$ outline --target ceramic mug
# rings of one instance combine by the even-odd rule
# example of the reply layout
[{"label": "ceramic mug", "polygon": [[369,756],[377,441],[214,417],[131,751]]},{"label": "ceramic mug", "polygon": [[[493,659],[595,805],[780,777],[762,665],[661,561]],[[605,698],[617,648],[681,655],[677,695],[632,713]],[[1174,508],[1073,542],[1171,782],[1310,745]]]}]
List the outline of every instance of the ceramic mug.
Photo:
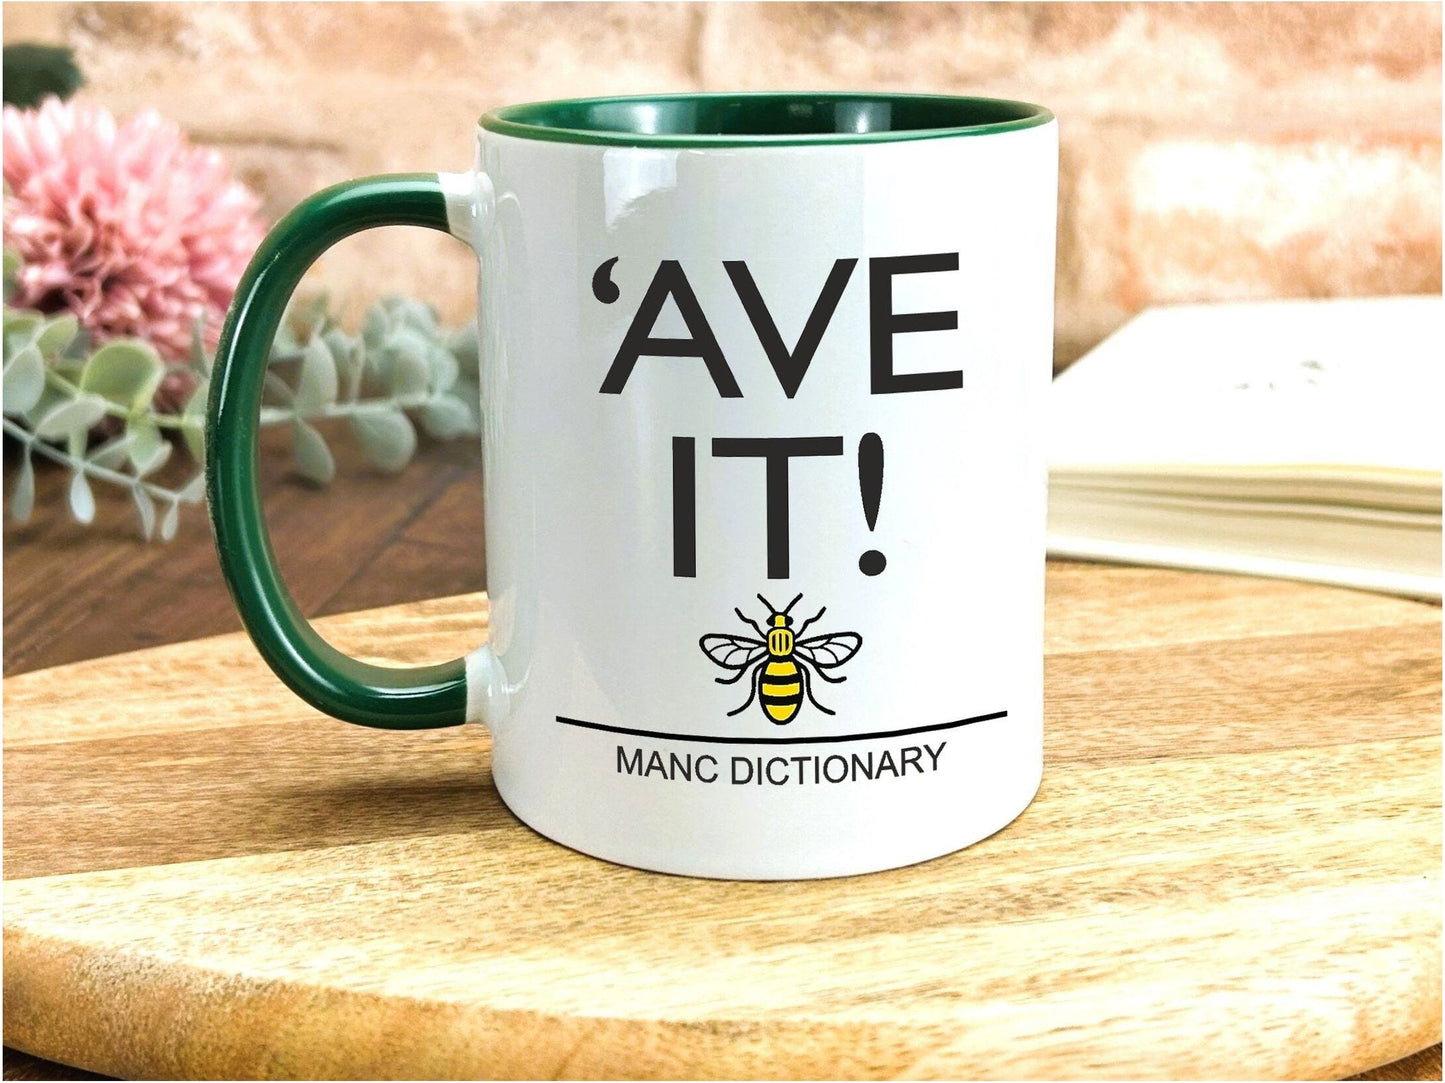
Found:
[{"label": "ceramic mug", "polygon": [[[1048,110],[1019,102],[928,95],[778,93],[569,100],[507,107],[482,117],[473,172],[372,177],[335,186],[306,200],[272,230],[241,282],[221,340],[209,405],[207,491],[221,566],[249,633],[279,678],[321,711],[361,725],[416,729],[482,721],[491,729],[494,784],[510,810],[543,835],[590,855],[646,869],[710,877],[774,879],[834,876],[902,866],[958,850],[1004,827],[1032,801],[1042,773],[1042,635],[1046,476],[1041,413],[1051,368],[1058,131]],[[267,537],[257,485],[257,419],[269,347],[288,299],[307,266],[336,240],[368,227],[404,224],[451,232],[480,256],[480,371],[490,642],[462,660],[414,669],[383,668],[341,655],[307,624],[281,580]]]}]

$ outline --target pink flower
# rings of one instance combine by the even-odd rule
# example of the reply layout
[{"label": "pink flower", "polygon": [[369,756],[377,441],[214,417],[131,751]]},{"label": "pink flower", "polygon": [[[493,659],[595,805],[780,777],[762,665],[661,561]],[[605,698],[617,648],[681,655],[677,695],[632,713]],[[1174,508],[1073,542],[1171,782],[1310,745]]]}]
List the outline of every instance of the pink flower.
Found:
[{"label": "pink flower", "polygon": [[191,146],[177,125],[150,111],[119,124],[106,110],[90,104],[63,103],[52,97],[35,110],[3,109],[4,240],[23,260],[13,304],[46,312],[71,311],[97,342],[120,337],[144,338],[169,360],[187,357],[194,320],[204,316],[206,338],[213,349],[236,285],[264,230],[254,216],[260,201],[232,177],[218,152]]}]

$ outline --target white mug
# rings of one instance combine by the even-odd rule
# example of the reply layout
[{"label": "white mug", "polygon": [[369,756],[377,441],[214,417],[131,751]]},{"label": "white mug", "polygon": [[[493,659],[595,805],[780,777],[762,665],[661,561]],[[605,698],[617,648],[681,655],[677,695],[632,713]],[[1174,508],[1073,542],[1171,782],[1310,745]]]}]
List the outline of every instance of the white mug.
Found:
[{"label": "white mug", "polygon": [[[352,722],[405,729],[483,721],[493,734],[492,777],[508,808],[543,835],[585,853],[640,868],[707,877],[778,879],[845,875],[900,866],[951,853],[1003,828],[1032,801],[1042,774],[1042,630],[1046,482],[1042,408],[1051,370],[1058,131],[1048,110],[1016,102],[920,95],[782,93],[573,100],[500,108],[481,119],[474,172],[364,178],[314,195],[274,228],[241,284],[224,332],[209,404],[208,493],[221,564],[248,630],[277,675],[319,709]],[[312,259],[343,235],[386,223],[446,229],[479,253],[482,408],[491,643],[460,661],[410,671],[347,659],[319,638],[296,609],[271,557],[257,493],[255,429],[267,351],[287,299]]]}]

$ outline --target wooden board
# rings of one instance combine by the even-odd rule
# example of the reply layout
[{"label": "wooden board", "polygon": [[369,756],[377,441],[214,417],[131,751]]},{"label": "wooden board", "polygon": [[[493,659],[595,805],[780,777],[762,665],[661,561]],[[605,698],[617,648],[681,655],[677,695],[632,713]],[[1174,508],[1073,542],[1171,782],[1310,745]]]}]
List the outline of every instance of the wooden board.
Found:
[{"label": "wooden board", "polygon": [[[1325,587],[1167,571],[1064,564],[1050,567],[1045,781],[1038,799],[1011,828],[962,853],[908,869],[843,880],[776,884],[710,882],[638,872],[586,858],[541,839],[510,817],[488,782],[488,737],[479,727],[403,735],[357,729],[317,717],[272,680],[243,638],[227,636],[22,675],[5,680],[4,1039],[23,1050],[110,1074],[156,1076],[607,1076],[816,1077],[1341,1076],[1406,1055],[1440,1039],[1440,609]],[[432,662],[475,643],[485,634],[484,599],[469,596],[333,618],[322,625],[331,641],[378,661]]]}]

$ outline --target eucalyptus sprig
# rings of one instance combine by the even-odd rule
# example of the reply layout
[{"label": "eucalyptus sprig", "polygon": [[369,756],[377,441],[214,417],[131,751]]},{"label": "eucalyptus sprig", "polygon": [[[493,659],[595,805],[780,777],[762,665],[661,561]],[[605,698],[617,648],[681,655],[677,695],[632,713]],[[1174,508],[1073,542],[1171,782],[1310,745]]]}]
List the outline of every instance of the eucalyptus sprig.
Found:
[{"label": "eucalyptus sprig", "polygon": [[[12,518],[29,519],[35,499],[34,455],[57,462],[70,471],[69,508],[76,520],[90,524],[96,512],[93,482],[117,485],[130,491],[143,537],[168,540],[176,534],[180,507],[204,499],[204,425],[212,362],[203,345],[202,327],[196,326],[188,361],[168,364],[143,340],[117,340],[94,349],[71,314],[48,315],[4,306],[3,431],[19,443],[23,459],[9,500]],[[286,314],[270,355],[259,424],[290,427],[294,465],[303,476],[323,486],[335,476],[334,456],[314,421],[344,417],[363,452],[381,470],[400,472],[415,454],[418,426],[433,439],[449,439],[479,432],[477,337],[473,328],[447,331],[429,306],[403,298],[386,298],[368,309],[359,335],[344,331],[323,297]],[[178,444],[187,448],[194,465],[180,485],[166,485],[156,479]],[[10,252],[5,253],[6,297],[17,265]],[[180,402],[174,387],[188,388]]]},{"label": "eucalyptus sprig", "polygon": [[[155,350],[140,342],[116,341],[91,352],[73,348],[80,339],[75,318],[68,314],[52,318],[8,308],[4,311],[3,431],[21,444],[22,461],[10,500],[12,518],[27,521],[33,508],[35,489],[33,458],[36,454],[66,466],[71,474],[68,496],[71,513],[81,523],[91,523],[96,511],[92,481],[121,485],[130,491],[144,536],[169,540],[176,532],[180,505],[198,503],[203,497],[203,476],[199,471],[179,488],[166,487],[149,478],[169,460],[174,446],[162,436],[162,427],[199,435],[200,418],[162,414],[152,410],[152,400],[166,371]],[[90,431],[110,418],[118,420],[121,432],[93,444]]]}]

